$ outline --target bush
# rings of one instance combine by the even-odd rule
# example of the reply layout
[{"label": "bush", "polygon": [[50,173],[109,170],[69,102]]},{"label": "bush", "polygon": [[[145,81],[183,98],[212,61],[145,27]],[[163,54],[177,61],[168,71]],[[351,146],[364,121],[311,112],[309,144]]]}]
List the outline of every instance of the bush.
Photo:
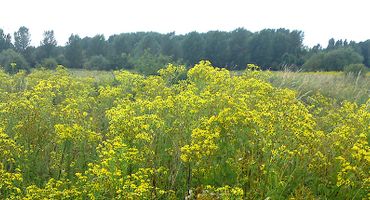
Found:
[{"label": "bush", "polygon": [[176,66],[172,64],[168,64],[165,68],[160,69],[158,72],[161,77],[169,84],[171,85],[177,83],[182,80],[185,80],[187,77],[187,71],[186,67],[182,65],[178,66]]},{"label": "bush", "polygon": [[42,60],[41,67],[43,67],[47,69],[56,69],[56,68],[58,65],[57,61],[53,58],[46,58]]},{"label": "bush", "polygon": [[368,71],[367,67],[363,64],[351,64],[346,66],[345,66],[343,70],[346,75],[359,76],[365,77],[367,72],[368,72]]},{"label": "bush", "polygon": [[88,69],[101,70],[105,70],[109,69],[109,62],[104,56],[100,55],[95,55],[97,56],[91,56],[88,60],[84,65],[84,68]]},{"label": "bush", "polygon": [[7,72],[13,74],[17,73],[20,70],[24,70],[28,71],[29,69],[29,65],[22,55],[18,53],[11,49],[7,49],[9,50],[5,50],[0,53],[0,66]]},{"label": "bush", "polygon": [[150,53],[147,49],[141,56],[136,58],[132,58],[131,63],[133,63],[134,67],[135,70],[145,75],[154,75],[158,74],[158,70],[159,70],[168,64],[172,62],[172,58],[161,54],[157,55]]},{"label": "bush", "polygon": [[357,63],[361,63],[363,61],[363,57],[352,49],[353,48],[339,48],[341,49],[336,49],[331,51],[319,53],[312,56],[304,63],[303,68],[310,71],[324,70],[325,71],[339,71],[343,70],[344,66]]}]

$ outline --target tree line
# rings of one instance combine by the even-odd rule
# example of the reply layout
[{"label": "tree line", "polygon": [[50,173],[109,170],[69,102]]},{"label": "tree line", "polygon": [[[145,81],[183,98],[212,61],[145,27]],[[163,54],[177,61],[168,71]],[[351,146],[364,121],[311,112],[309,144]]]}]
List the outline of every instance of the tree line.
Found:
[{"label": "tree line", "polygon": [[45,31],[39,46],[31,46],[31,33],[27,27],[22,26],[12,35],[0,29],[0,64],[7,72],[16,72],[20,69],[28,70],[36,67],[55,68],[58,64],[73,68],[79,68],[103,70],[132,69],[148,74],[152,74],[169,62],[192,66],[200,60],[210,60],[214,65],[232,70],[244,69],[247,63],[252,63],[258,65],[263,69],[280,70],[287,68],[294,70],[317,71],[334,71],[342,70],[345,65],[361,63],[366,66],[370,67],[370,40],[357,43],[353,41],[330,39],[326,48],[319,45],[309,48],[303,45],[304,32],[298,30],[278,29],[266,29],[256,32],[252,32],[243,28],[239,28],[229,32],[223,31],[211,31],[204,33],[194,32],[178,35],[173,32],[165,34],[154,32],[146,32],[124,33],[112,35],[107,38],[103,35],[99,34],[93,37],[86,37],[82,38],[76,34],[72,34],[64,46],[58,45],[53,30]]}]

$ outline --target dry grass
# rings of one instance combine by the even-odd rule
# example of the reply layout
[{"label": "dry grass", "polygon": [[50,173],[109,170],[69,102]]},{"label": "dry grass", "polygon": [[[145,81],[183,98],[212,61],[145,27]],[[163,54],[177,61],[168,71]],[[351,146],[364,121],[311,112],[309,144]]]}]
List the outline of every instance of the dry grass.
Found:
[{"label": "dry grass", "polygon": [[300,98],[319,92],[324,95],[330,97],[334,98],[340,101],[346,100],[356,102],[360,104],[365,103],[370,97],[370,74],[368,73],[366,77],[354,76],[346,76],[340,72],[298,72],[282,71],[280,72],[273,72],[270,78],[270,82],[275,86],[282,88],[288,88],[293,89],[297,91]]}]

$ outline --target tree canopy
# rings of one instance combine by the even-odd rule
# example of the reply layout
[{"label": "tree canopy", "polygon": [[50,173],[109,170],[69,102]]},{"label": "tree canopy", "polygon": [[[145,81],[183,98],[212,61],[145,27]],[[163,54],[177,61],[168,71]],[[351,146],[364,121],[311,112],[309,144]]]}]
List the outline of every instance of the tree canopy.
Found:
[{"label": "tree canopy", "polygon": [[[159,63],[164,63],[168,61],[185,64],[188,68],[201,60],[209,60],[216,66],[233,70],[240,70],[245,68],[247,64],[256,64],[263,69],[280,70],[288,67],[295,70],[322,71],[342,70],[344,66],[351,64],[363,64],[368,67],[370,66],[370,40],[357,43],[352,41],[330,39],[326,48],[318,44],[311,48],[303,45],[304,32],[297,30],[281,29],[266,29],[256,32],[251,32],[241,27],[229,32],[216,30],[203,33],[194,31],[183,35],[178,35],[174,32],[164,34],[155,32],[146,32],[124,33],[112,35],[107,38],[103,34],[98,34],[92,37],[81,37],[76,34],[71,34],[66,45],[58,46],[53,30],[45,31],[38,47],[30,46],[31,35],[27,27],[22,26],[14,35],[13,41],[11,35],[0,29],[0,52],[11,49],[15,52],[8,51],[3,54],[12,55],[16,58],[20,57],[24,61],[24,68],[40,66],[46,63],[53,67],[55,63],[74,68],[82,68],[104,70],[140,68],[144,66],[145,70],[149,74],[155,73]],[[148,70],[154,62],[153,69]]]}]

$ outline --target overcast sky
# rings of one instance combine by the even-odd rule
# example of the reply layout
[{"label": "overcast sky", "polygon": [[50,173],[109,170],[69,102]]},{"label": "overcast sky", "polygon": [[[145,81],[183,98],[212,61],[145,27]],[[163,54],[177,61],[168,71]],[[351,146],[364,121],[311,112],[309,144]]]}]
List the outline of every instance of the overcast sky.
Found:
[{"label": "overcast sky", "polygon": [[320,42],[325,48],[329,38],[353,40],[357,42],[370,39],[370,1],[366,0],[236,0],[119,0],[31,0],[0,0],[1,9],[0,14],[0,27],[7,33],[13,34],[20,26],[25,26],[30,29],[33,45],[39,45],[44,30],[54,30],[59,45],[64,45],[71,33],[78,34],[82,37],[87,36],[93,36],[97,34],[104,34],[107,38],[111,35],[125,32],[152,31],[166,33],[174,31],[178,34],[182,34],[193,31],[204,32],[211,30],[218,30],[229,31],[241,27],[254,32],[267,28],[284,28],[302,30],[305,34],[304,44],[310,47]]}]

